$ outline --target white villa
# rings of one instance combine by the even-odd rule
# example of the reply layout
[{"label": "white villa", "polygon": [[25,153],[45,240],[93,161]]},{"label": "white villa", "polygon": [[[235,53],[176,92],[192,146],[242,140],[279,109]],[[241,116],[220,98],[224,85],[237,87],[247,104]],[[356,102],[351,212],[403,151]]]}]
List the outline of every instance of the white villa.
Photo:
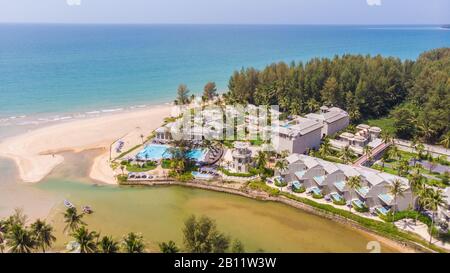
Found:
[{"label": "white villa", "polygon": [[[156,135],[156,140],[160,142],[166,142],[172,140],[175,132],[180,132],[185,138],[201,140],[202,139],[217,139],[222,140],[226,136],[234,136],[235,130],[238,136],[238,140],[244,140],[248,138],[247,133],[252,133],[254,138],[257,134],[265,139],[271,139],[272,147],[278,152],[288,151],[290,153],[305,153],[311,149],[318,149],[323,137],[337,132],[347,127],[349,123],[349,115],[344,111],[336,107],[329,108],[322,105],[320,112],[308,114],[304,117],[297,116],[295,119],[270,126],[267,125],[267,116],[265,112],[253,105],[247,105],[247,114],[241,109],[225,108],[225,114],[237,119],[237,124],[235,129],[232,124],[223,123],[224,112],[220,109],[206,109],[195,114],[193,118],[193,124],[183,123],[192,119],[183,120],[183,118],[159,128],[155,131]],[[276,120],[280,113],[274,109],[270,109],[271,116]],[[260,116],[256,113],[259,111]]]},{"label": "white villa", "polygon": [[[404,210],[411,206],[411,192],[407,178],[397,176],[367,168],[334,163],[320,159],[300,154],[292,154],[286,158],[289,164],[288,168],[285,172],[280,174],[286,181],[292,185],[293,183],[300,184],[305,187],[307,192],[313,192],[317,194],[329,195],[335,198],[340,198],[357,205],[367,207],[370,211],[385,214],[394,206],[399,210]],[[402,182],[406,191],[395,201],[393,196],[389,192],[388,187],[392,182],[397,179]],[[355,190],[349,189],[345,182],[352,176],[359,176],[361,179],[361,187]]]},{"label": "white villa", "polygon": [[364,124],[360,124],[355,128],[359,131],[354,134],[347,132],[340,134],[338,138],[330,140],[330,144],[337,149],[341,149],[348,146],[352,151],[359,155],[363,154],[363,148],[367,145],[373,148],[381,144],[381,139],[378,138],[382,130],[378,127],[372,127],[368,125]]},{"label": "white villa", "polygon": [[290,153],[305,153],[310,149],[318,149],[322,138],[328,135],[333,134],[345,128],[349,125],[349,117],[348,113],[341,109],[336,107],[329,108],[322,105],[320,113],[312,113],[308,114],[304,117],[298,117],[291,121],[282,124],[273,128],[272,133],[272,140],[274,148],[278,152],[287,151]]},{"label": "white villa", "polygon": [[333,134],[345,128],[349,125],[349,117],[348,113],[343,110],[339,108],[335,107],[328,108],[327,106],[322,106],[319,113],[312,113],[305,115],[306,118],[318,121],[322,124],[322,130],[321,132],[323,137]]},{"label": "white villa", "polygon": [[277,152],[287,151],[290,153],[304,153],[311,149],[318,149],[320,145],[321,141],[322,124],[317,121],[301,117],[298,117],[292,121],[273,128],[272,133],[272,143],[274,147]]},{"label": "white villa", "polygon": [[235,142],[234,144],[234,148],[232,151],[232,162],[230,167],[231,171],[238,173],[248,173],[250,168],[252,165],[252,152],[249,148],[250,144],[247,142]]}]

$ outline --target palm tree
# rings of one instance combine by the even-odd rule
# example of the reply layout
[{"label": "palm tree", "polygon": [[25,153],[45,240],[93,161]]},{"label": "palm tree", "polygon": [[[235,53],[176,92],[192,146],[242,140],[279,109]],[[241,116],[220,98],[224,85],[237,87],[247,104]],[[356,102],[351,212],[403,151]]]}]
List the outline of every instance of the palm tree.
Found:
[{"label": "palm tree", "polygon": [[65,233],[67,231],[72,232],[76,230],[81,226],[85,225],[85,224],[82,220],[83,214],[79,214],[77,213],[77,209],[74,207],[70,207],[72,208],[67,208],[65,212],[64,213],[64,221],[66,224],[64,230]]},{"label": "palm tree", "polygon": [[[352,176],[347,179],[347,183],[346,183],[348,187],[351,191],[350,190],[351,198],[352,200],[353,198],[353,192],[357,189],[361,187],[361,183],[362,181],[360,176]],[[352,207],[353,206],[350,206],[350,212]]]},{"label": "palm tree", "polygon": [[124,248],[127,253],[143,253],[145,249],[145,246],[142,235],[132,232],[125,236],[123,240],[123,244]]},{"label": "palm tree", "polygon": [[372,148],[370,146],[366,145],[367,146],[364,146],[363,150],[364,154],[367,158],[368,161],[373,161],[371,160],[372,156]]},{"label": "palm tree", "polygon": [[159,244],[160,251],[163,253],[177,253],[179,252],[179,248],[176,246],[175,242],[171,241],[167,242],[164,242]]},{"label": "palm tree", "polygon": [[446,149],[449,149],[450,145],[450,132],[447,132],[446,134],[442,136],[441,141],[439,143],[443,145]]},{"label": "palm tree", "polygon": [[421,143],[419,143],[416,147],[416,149],[420,158],[422,158],[423,154],[423,153],[425,150],[425,146]]},{"label": "palm tree", "polygon": [[23,225],[18,224],[14,224],[11,228],[7,235],[7,246],[9,246],[9,251],[13,253],[31,253],[36,246],[36,242],[33,238],[31,232],[26,229]]},{"label": "palm tree", "polygon": [[316,100],[312,98],[313,99],[308,100],[307,103],[307,108],[309,112],[314,112],[318,110],[319,109],[319,105],[317,101]]},{"label": "palm tree", "polygon": [[99,252],[102,253],[115,253],[119,252],[119,243],[109,236],[103,236],[98,245]]},{"label": "palm tree", "polygon": [[416,150],[416,147],[418,143],[418,141],[417,137],[413,137],[410,143],[410,146],[413,152]]},{"label": "palm tree", "polygon": [[[420,212],[423,210],[426,204],[426,201],[429,194],[428,191],[429,191],[429,187],[427,187],[424,181],[416,185],[414,191],[417,198],[416,202],[417,206],[417,211]],[[420,214],[417,214],[415,220],[416,223]]]},{"label": "palm tree", "polygon": [[391,158],[397,160],[399,159],[401,155],[399,150],[397,146],[394,146],[390,148],[388,152],[390,157]]},{"label": "palm tree", "polygon": [[447,201],[446,201],[443,193],[442,190],[438,189],[429,188],[427,196],[425,198],[424,202],[425,208],[431,211],[432,211],[432,222],[430,228],[430,245],[432,242],[432,233],[434,225],[435,217],[437,211],[439,207],[443,207],[447,206]]},{"label": "palm tree", "polygon": [[5,235],[1,230],[0,233],[0,253],[3,253],[4,252],[5,244]]},{"label": "palm tree", "polygon": [[344,164],[346,164],[350,161],[353,154],[354,153],[350,150],[349,146],[345,146],[340,152],[339,154],[341,159],[343,160]]},{"label": "palm tree", "polygon": [[0,253],[3,253],[5,246],[5,238],[7,231],[7,225],[6,221],[2,220],[0,220]]},{"label": "palm tree", "polygon": [[140,139],[141,137],[142,144],[144,144],[144,135],[142,134],[140,134]]},{"label": "palm tree", "polygon": [[71,235],[78,244],[79,244],[80,248],[80,253],[92,253],[96,252],[97,248],[97,242],[99,235],[97,232],[93,231],[89,231],[85,226],[81,226],[81,227],[75,230]]},{"label": "palm tree", "polygon": [[325,158],[327,155],[331,153],[331,146],[330,142],[328,138],[325,138],[322,144],[319,149],[319,153],[321,157]]},{"label": "palm tree", "polygon": [[189,90],[185,84],[180,84],[177,90],[177,98],[176,100],[177,104],[181,105],[188,104],[189,102],[189,97],[188,95],[190,91]]},{"label": "palm tree", "polygon": [[285,172],[288,168],[288,164],[289,165],[287,160],[285,159],[280,159],[282,160],[278,160],[275,164],[275,168],[279,170],[280,174],[284,173],[284,170]]},{"label": "palm tree", "polygon": [[289,154],[290,154],[288,150],[285,150],[281,151],[281,155],[280,153],[281,158],[285,158],[289,156]]},{"label": "palm tree", "polygon": [[407,176],[407,175],[409,172],[409,163],[406,159],[402,159],[398,164],[397,168],[398,174],[398,175],[403,176]]},{"label": "palm tree", "polygon": [[391,133],[386,131],[382,131],[381,136],[381,138],[385,144],[391,143],[393,141],[393,137]]},{"label": "palm tree", "polygon": [[386,151],[385,154],[384,152],[381,158],[382,166],[383,170],[385,165],[386,161],[390,160],[389,159],[389,155]]},{"label": "palm tree", "polygon": [[424,120],[426,121],[422,121],[418,126],[418,128],[421,134],[424,138],[426,140],[430,140],[432,139],[436,132],[435,129],[431,126],[433,126],[431,122],[428,120]]},{"label": "palm tree", "polygon": [[31,226],[31,232],[38,247],[40,247],[45,254],[46,247],[51,248],[52,244],[56,241],[56,237],[53,234],[53,227],[45,222],[39,219],[32,223]]},{"label": "palm tree", "polygon": [[409,180],[409,184],[411,189],[412,194],[411,195],[411,203],[413,207],[414,210],[415,206],[414,203],[413,205],[414,197],[419,195],[421,189],[424,185],[424,180],[422,175],[421,175],[419,170],[418,170],[412,174]]},{"label": "palm tree", "polygon": [[391,184],[386,187],[389,193],[390,194],[394,197],[393,216],[393,223],[395,219],[395,215],[397,208],[397,199],[399,196],[402,197],[404,196],[404,191],[405,193],[406,189],[403,184],[403,182],[399,179],[394,179]]},{"label": "palm tree", "polygon": [[256,163],[258,168],[260,171],[264,170],[265,167],[267,163],[267,154],[263,151],[258,151],[256,159]]}]

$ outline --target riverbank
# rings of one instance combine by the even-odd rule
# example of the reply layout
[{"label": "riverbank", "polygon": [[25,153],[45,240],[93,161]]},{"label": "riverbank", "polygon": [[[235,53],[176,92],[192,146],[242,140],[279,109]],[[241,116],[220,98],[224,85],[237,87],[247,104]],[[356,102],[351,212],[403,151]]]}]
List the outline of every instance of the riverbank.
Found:
[{"label": "riverbank", "polygon": [[67,151],[78,152],[91,149],[102,149],[105,151],[95,159],[90,174],[91,179],[110,184],[115,183],[114,173],[109,166],[110,149],[111,144],[120,139],[124,142],[123,150],[127,150],[136,145],[142,143],[141,135],[147,136],[162,123],[165,117],[170,116],[172,105],[155,105],[148,109],[112,114],[111,115],[71,121],[54,125],[47,126],[5,139],[0,144],[0,156],[12,159],[17,164],[20,179],[26,182],[39,182],[45,177],[57,166],[63,162],[64,158],[61,153]]},{"label": "riverbank", "polygon": [[289,198],[284,196],[272,196],[265,192],[256,190],[252,190],[239,183],[225,183],[217,181],[209,182],[202,181],[182,182],[171,180],[159,180],[161,181],[144,182],[122,183],[122,185],[137,186],[155,186],[174,185],[197,188],[205,190],[215,191],[225,193],[233,194],[253,199],[264,201],[278,202],[301,210],[345,225],[350,227],[367,233],[376,238],[378,242],[380,242],[400,252],[406,253],[421,252],[430,252],[431,250],[415,242],[410,241],[398,240],[388,238],[369,228],[365,227],[359,223],[348,218],[322,210],[318,208]]}]

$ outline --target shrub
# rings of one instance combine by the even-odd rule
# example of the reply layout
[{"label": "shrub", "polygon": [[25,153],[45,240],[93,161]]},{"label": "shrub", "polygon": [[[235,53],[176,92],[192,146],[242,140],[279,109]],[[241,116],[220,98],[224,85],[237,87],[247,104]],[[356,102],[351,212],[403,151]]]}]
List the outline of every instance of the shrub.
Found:
[{"label": "shrub", "polygon": [[270,196],[278,196],[280,193],[281,192],[277,189],[273,188],[269,186],[263,181],[257,180],[253,180],[255,181],[250,181],[247,185],[250,189],[255,190],[267,192]]},{"label": "shrub", "polygon": [[431,219],[427,216],[417,211],[411,210],[404,210],[406,211],[402,211],[396,212],[393,217],[393,215],[392,211],[389,211],[387,215],[379,214],[380,218],[387,222],[398,221],[404,219],[417,219],[428,226],[432,225],[431,224]]},{"label": "shrub", "polygon": [[153,162],[147,162],[141,165],[137,164],[130,165],[132,164],[127,164],[126,167],[127,171],[132,172],[144,172],[152,170],[156,168],[156,164]]},{"label": "shrub", "polygon": [[306,190],[307,189],[303,186],[301,186],[301,187],[297,189],[297,188],[292,187],[292,191],[296,193],[304,193]]},{"label": "shrub", "polygon": [[224,168],[219,168],[219,170],[223,173],[228,176],[243,177],[251,177],[256,175],[256,173],[253,173],[251,169],[249,173],[235,173],[231,172]]},{"label": "shrub", "polygon": [[117,176],[118,183],[120,184],[126,182],[127,182],[128,178],[128,177],[127,175],[123,175],[121,174]]},{"label": "shrub", "polygon": [[283,187],[287,186],[288,183],[285,181],[281,181],[276,178],[273,180],[275,180],[274,182],[275,186],[279,187]]},{"label": "shrub", "polygon": [[171,167],[171,160],[169,159],[163,159],[161,163],[161,167],[164,169],[170,169]]},{"label": "shrub", "polygon": [[312,196],[314,199],[322,199],[324,196],[321,194],[319,194],[313,193]]},{"label": "shrub", "polygon": [[356,211],[362,213],[368,212],[370,210],[365,206],[364,206],[361,208],[357,206],[353,205],[353,207],[355,210]]},{"label": "shrub", "polygon": [[333,204],[342,206],[346,204],[346,201],[343,199],[342,199],[338,201],[337,201],[333,199]]}]

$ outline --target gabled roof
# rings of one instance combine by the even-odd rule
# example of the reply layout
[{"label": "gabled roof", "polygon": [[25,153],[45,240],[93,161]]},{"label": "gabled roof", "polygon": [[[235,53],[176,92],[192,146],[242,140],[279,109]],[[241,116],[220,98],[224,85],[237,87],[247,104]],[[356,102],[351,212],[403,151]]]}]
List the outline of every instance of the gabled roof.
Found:
[{"label": "gabled roof", "polygon": [[354,166],[331,162],[305,155],[299,154],[293,154],[289,156],[288,155],[287,159],[289,163],[300,161],[309,169],[317,167],[323,169],[328,174],[334,173],[338,171],[342,171],[347,178],[355,176],[359,176],[363,179],[369,183],[370,187],[382,184],[391,184],[394,180],[399,179],[407,190],[409,187],[408,179],[391,174],[382,172],[368,168],[364,167],[354,167]]},{"label": "gabled roof", "polygon": [[304,116],[309,119],[320,120],[329,123],[331,123],[346,117],[348,117],[348,113],[341,109],[336,107],[331,107],[333,108],[326,109],[324,113],[310,113]]},{"label": "gabled roof", "polygon": [[323,167],[327,174],[331,174],[339,170],[339,168],[334,164],[328,161],[323,160],[319,160],[320,163],[322,167]]},{"label": "gabled roof", "polygon": [[290,164],[294,163],[298,161],[300,159],[299,154],[292,154],[287,157],[286,158],[287,162]]},{"label": "gabled roof", "polygon": [[303,158],[302,159],[303,162],[307,167],[309,169],[313,168],[319,165],[319,163],[315,158],[307,156],[302,155]]},{"label": "gabled roof", "polygon": [[351,166],[349,165],[348,165],[337,163],[336,166],[342,171],[347,178],[355,176],[360,176],[361,174]]}]

